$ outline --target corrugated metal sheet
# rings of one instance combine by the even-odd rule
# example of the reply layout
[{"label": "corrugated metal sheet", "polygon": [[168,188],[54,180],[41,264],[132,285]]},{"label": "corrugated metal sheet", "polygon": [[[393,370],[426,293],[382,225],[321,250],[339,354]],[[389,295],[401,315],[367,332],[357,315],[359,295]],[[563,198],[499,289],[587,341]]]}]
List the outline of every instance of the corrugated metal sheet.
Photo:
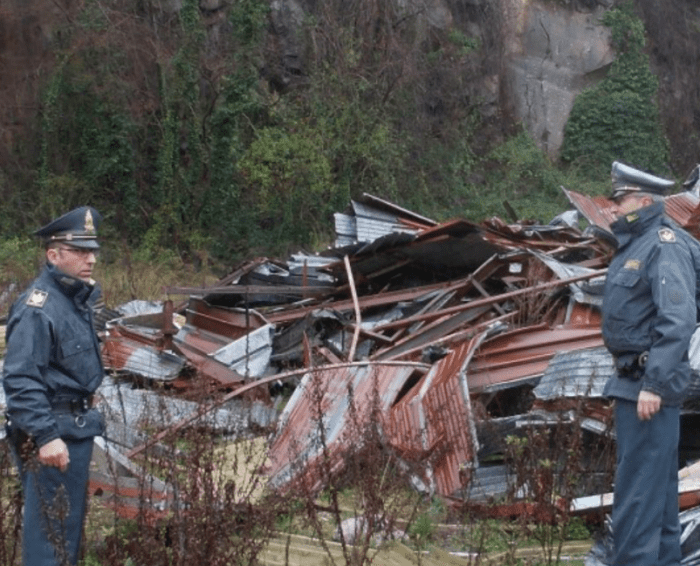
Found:
[{"label": "corrugated metal sheet", "polygon": [[335,245],[336,248],[343,248],[352,245],[357,242],[357,229],[355,217],[346,214],[338,213],[334,213],[334,219],[336,236]]},{"label": "corrugated metal sheet", "polygon": [[464,370],[477,346],[484,337],[480,336],[463,343],[434,365],[426,376],[392,408],[390,418],[392,443],[405,452],[431,455],[424,460],[431,465],[430,477],[436,492],[442,495],[451,496],[465,487],[469,471],[473,465],[478,444],[471,408],[469,388]]},{"label": "corrugated metal sheet", "polygon": [[277,432],[271,444],[269,455],[271,464],[268,474],[273,485],[283,485],[295,479],[301,464],[303,468],[302,473],[315,490],[322,486],[316,465],[322,453],[321,439],[318,428],[319,420],[322,419],[326,446],[330,455],[332,468],[337,470],[342,465],[341,454],[349,446],[358,440],[350,419],[349,404],[354,403],[361,421],[366,422],[375,386],[379,396],[379,413],[385,415],[406,382],[416,370],[415,365],[368,364],[332,370],[320,370],[306,374],[288,402],[278,422]]},{"label": "corrugated metal sheet", "polygon": [[549,400],[561,398],[575,397],[602,398],[604,385],[614,373],[612,357],[605,347],[560,352],[554,355],[538,384],[533,391],[533,395],[542,400]]},{"label": "corrugated metal sheet", "polygon": [[[681,226],[697,238],[700,234],[700,226],[698,222],[700,218],[700,200],[693,194],[689,192],[683,192],[668,196],[664,200],[666,214]],[[610,225],[616,218],[610,209],[611,201],[602,196],[590,197],[574,191],[563,189],[566,196],[582,215],[591,223],[610,232]]]},{"label": "corrugated metal sheet", "polygon": [[351,202],[353,215],[338,213],[334,214],[336,237],[335,245],[339,248],[350,246],[357,243],[370,243],[392,234],[403,233],[415,236],[422,229],[435,225],[433,221],[371,195],[364,194],[362,198]]},{"label": "corrugated metal sheet", "polygon": [[246,378],[262,376],[269,370],[272,351],[272,345],[274,334],[274,326],[268,325],[248,333],[239,339],[229,343],[210,354],[210,356]]},{"label": "corrugated metal sheet", "polygon": [[568,351],[599,347],[603,345],[600,327],[596,325],[588,327],[563,327],[551,328],[544,326],[521,328],[498,336],[484,343],[474,358],[468,369],[469,385],[472,394],[494,391],[522,382],[531,381],[535,378],[539,379],[547,368],[552,357],[559,351]]},{"label": "corrugated metal sheet", "polygon": [[569,200],[582,215],[592,224],[600,227],[610,232],[610,225],[617,219],[610,209],[611,201],[604,197],[600,196],[590,197],[574,191],[563,189],[563,191]]},{"label": "corrugated metal sheet", "polygon": [[161,350],[134,340],[129,335],[125,335],[123,328],[116,327],[108,331],[108,337],[103,341],[102,356],[105,369],[133,374],[150,379],[160,381],[172,381],[179,376],[185,364],[182,358],[171,352]]},{"label": "corrugated metal sheet", "polygon": [[378,210],[372,206],[368,206],[360,202],[353,201],[352,206],[355,214],[357,237],[357,242],[371,242],[379,238],[388,234],[397,232],[402,233],[415,234],[417,231],[401,224],[397,215]]},{"label": "corrugated metal sheet", "polygon": [[697,238],[700,233],[700,226],[698,226],[698,219],[700,199],[690,192],[683,192],[668,196],[665,200],[665,208],[666,214],[687,230]]},{"label": "corrugated metal sheet", "polygon": [[436,221],[399,206],[391,202],[367,193],[364,193],[357,201],[380,210],[384,210],[394,214],[406,222],[410,223],[422,228],[437,225]]}]

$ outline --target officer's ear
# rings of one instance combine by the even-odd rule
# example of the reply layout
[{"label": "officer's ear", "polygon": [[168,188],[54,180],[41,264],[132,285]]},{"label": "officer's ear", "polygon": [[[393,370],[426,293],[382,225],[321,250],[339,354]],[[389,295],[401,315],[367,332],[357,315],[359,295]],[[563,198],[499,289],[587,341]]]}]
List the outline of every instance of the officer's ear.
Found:
[{"label": "officer's ear", "polygon": [[56,264],[58,257],[58,253],[59,255],[58,249],[54,247],[48,247],[46,250],[46,258],[48,262],[52,264]]},{"label": "officer's ear", "polygon": [[644,194],[641,198],[640,200],[642,207],[646,207],[651,205],[654,201],[652,197],[650,195]]}]

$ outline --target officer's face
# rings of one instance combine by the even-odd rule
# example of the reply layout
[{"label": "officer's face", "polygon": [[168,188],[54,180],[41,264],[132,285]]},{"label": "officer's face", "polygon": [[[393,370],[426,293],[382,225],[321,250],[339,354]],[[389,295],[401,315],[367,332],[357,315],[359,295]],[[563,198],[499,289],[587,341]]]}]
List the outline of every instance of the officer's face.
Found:
[{"label": "officer's face", "polygon": [[96,262],[96,255],[95,250],[89,249],[75,248],[65,245],[61,245],[47,250],[47,258],[49,262],[68,275],[87,282],[91,280],[93,268]]},{"label": "officer's face", "polygon": [[613,201],[613,205],[610,210],[618,217],[626,215],[639,209],[652,204],[653,200],[647,195],[640,195],[639,193],[631,192],[627,192]]}]

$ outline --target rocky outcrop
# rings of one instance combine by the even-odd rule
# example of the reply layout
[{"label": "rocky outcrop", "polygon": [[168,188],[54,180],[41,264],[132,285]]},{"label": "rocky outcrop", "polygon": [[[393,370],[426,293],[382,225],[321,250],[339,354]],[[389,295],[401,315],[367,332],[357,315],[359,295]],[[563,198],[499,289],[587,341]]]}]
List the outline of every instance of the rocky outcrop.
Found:
[{"label": "rocky outcrop", "polygon": [[599,23],[603,13],[611,2],[566,3],[562,2],[514,2],[510,5],[509,51],[506,55],[504,79],[517,117],[524,123],[538,145],[551,156],[555,157],[562,144],[565,125],[577,94],[601,78],[601,73],[613,60],[615,54],[611,47],[609,29]]},{"label": "rocky outcrop", "polygon": [[[493,115],[495,104],[508,99],[516,117],[530,132],[538,145],[554,158],[562,145],[564,128],[576,96],[582,89],[594,83],[615,56],[609,42],[609,29],[599,23],[602,13],[612,5],[612,0],[498,0],[498,7],[490,0],[400,0],[401,7],[412,14],[418,14],[418,35],[427,36],[430,28],[444,31],[454,27],[467,36],[477,38],[490,49],[489,42],[482,40],[492,33],[493,19],[486,16],[491,9],[503,14],[499,40],[503,43],[497,56],[502,60],[493,66],[498,73],[486,73],[476,82],[470,80],[464,96],[478,102],[484,116]],[[306,11],[314,10],[314,2],[301,0],[272,0],[273,29],[281,46],[285,81],[302,73],[304,62],[298,31]],[[428,94],[428,98],[438,98],[440,93]]]}]

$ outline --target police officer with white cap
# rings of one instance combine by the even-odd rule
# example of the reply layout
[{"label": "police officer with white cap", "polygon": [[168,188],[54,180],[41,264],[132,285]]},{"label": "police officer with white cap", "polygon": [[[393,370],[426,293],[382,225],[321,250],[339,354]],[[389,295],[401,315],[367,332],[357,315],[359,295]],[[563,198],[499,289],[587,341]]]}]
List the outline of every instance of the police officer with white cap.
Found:
[{"label": "police officer with white cap", "polygon": [[607,273],[602,310],[602,331],[604,340],[615,361],[617,373],[606,383],[605,394],[614,400],[617,456],[612,523],[614,546],[613,564],[635,566],[667,566],[681,564],[678,498],[678,451],[681,404],[690,379],[688,348],[696,323],[696,273],[700,267],[700,248],[694,239],[664,215],[664,197],[675,183],[615,161],[612,167],[613,192],[610,197],[617,219],[611,226],[619,245]]},{"label": "police officer with white cap", "polygon": [[104,432],[104,418],[93,406],[94,393],[102,381],[104,373],[97,336],[93,328],[91,305],[96,291],[91,275],[98,251],[97,229],[102,217],[93,207],[84,206],[69,212],[34,232],[45,242],[47,262],[39,276],[10,309],[6,333],[6,354],[3,371],[3,383],[7,404],[6,425],[21,476],[24,500],[22,554],[26,566],[73,565],[78,561],[86,503],[88,477],[94,437]]}]

